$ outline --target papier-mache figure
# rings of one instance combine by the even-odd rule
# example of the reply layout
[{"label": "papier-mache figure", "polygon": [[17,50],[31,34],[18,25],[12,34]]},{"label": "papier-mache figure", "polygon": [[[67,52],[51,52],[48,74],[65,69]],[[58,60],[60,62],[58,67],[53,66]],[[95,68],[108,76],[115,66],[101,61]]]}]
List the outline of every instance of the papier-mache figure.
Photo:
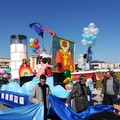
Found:
[{"label": "papier-mache figure", "polygon": [[36,75],[37,78],[38,76],[38,78],[43,74],[47,75],[45,74],[47,73],[45,73],[48,68],[54,69],[53,68],[55,67],[52,65],[48,64],[48,60],[45,56],[43,59],[42,57],[42,60],[40,64],[41,64],[41,66]]},{"label": "papier-mache figure", "polygon": [[19,71],[19,75],[20,77],[27,76],[32,76],[33,74],[32,70],[29,64],[28,65],[28,61],[25,57],[25,59],[22,59],[22,64],[20,66]]}]

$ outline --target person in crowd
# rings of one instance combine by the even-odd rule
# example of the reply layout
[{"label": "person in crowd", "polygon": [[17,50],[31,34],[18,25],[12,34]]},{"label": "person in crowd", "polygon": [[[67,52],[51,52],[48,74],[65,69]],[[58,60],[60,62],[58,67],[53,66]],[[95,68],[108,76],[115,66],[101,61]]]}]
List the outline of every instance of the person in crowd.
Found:
[{"label": "person in crowd", "polygon": [[120,115],[119,117],[116,113],[108,111],[102,111],[104,112],[99,112],[91,115],[84,119],[85,120],[120,120]]},{"label": "person in crowd", "polygon": [[86,86],[88,86],[90,90],[90,94],[88,96],[88,100],[90,105],[92,106],[93,104],[92,96],[92,92],[94,89],[93,83],[93,79],[91,78],[87,78],[86,82]]},{"label": "person in crowd", "polygon": [[101,97],[104,98],[104,101],[106,105],[113,105],[113,103],[117,97],[120,97],[120,85],[119,80],[116,79],[116,77],[114,77],[111,71],[108,71],[106,74],[106,76],[104,80],[101,94]]},{"label": "person in crowd", "polygon": [[114,107],[113,112],[120,116],[120,98],[118,98],[114,101],[113,105],[113,109]]},{"label": "person in crowd", "polygon": [[20,66],[25,66],[23,67],[29,66],[27,59],[22,59],[22,65]]},{"label": "person in crowd", "polygon": [[43,73],[40,77],[40,82],[36,85],[34,86],[30,95],[30,102],[35,103],[35,104],[40,103],[44,104],[44,120],[47,120],[47,110],[49,106],[49,103],[47,97],[48,94],[52,94],[51,93],[49,85],[46,84],[46,77]]},{"label": "person in crowd", "polygon": [[42,60],[40,69],[38,71],[36,75],[37,78],[38,76],[38,79],[41,75],[42,74],[47,74],[45,73],[47,69],[48,68],[54,69],[53,68],[55,67],[52,65],[48,64],[48,60],[45,56]]},{"label": "person in crowd", "polygon": [[87,109],[89,106],[89,104],[87,96],[90,92],[89,88],[90,87],[86,86],[86,77],[82,75],[79,77],[79,82],[76,82],[73,86],[72,90],[71,91],[66,99],[65,106],[68,107],[69,105],[70,100],[73,98],[72,104],[72,108],[75,112],[79,112],[78,113],[83,111]]},{"label": "person in crowd", "polygon": [[96,89],[96,84],[97,80],[96,75],[97,74],[93,73],[92,78],[94,86],[94,89]]},{"label": "person in crowd", "polygon": [[56,62],[57,66],[56,67],[56,71],[61,72],[62,72],[67,69],[71,71],[72,73],[74,70],[74,65],[72,55],[69,49],[70,45],[69,41],[68,41],[61,39],[60,42],[60,47],[61,47],[56,53]]}]

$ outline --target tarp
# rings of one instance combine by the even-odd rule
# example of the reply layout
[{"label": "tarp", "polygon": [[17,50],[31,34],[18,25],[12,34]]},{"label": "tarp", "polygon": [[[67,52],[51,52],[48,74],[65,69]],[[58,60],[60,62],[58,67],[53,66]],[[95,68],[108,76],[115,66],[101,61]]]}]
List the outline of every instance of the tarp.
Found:
[{"label": "tarp", "polygon": [[65,103],[60,100],[55,96],[51,94],[52,95],[48,95],[49,102],[51,103],[51,106],[55,113],[63,120],[82,120],[88,116],[93,114],[96,113],[101,112],[105,110],[110,111],[114,110],[113,109],[111,105],[107,106],[109,105],[98,104],[94,106],[91,106],[86,110],[80,113],[77,113],[72,110],[70,106],[67,108],[65,107]]},{"label": "tarp", "polygon": [[0,120],[8,120],[6,119],[11,120],[43,120],[44,112],[43,113],[44,109],[43,104],[32,104],[30,105],[16,108],[12,108],[5,110],[0,110]]}]

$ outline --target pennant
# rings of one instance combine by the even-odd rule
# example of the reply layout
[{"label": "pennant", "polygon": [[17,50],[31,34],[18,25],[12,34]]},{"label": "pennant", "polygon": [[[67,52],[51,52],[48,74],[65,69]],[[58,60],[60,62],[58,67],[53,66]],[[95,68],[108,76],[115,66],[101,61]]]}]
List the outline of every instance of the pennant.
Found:
[{"label": "pennant", "polygon": [[47,28],[45,28],[44,31],[45,32],[50,34],[56,37],[57,37],[57,34],[51,30]]}]

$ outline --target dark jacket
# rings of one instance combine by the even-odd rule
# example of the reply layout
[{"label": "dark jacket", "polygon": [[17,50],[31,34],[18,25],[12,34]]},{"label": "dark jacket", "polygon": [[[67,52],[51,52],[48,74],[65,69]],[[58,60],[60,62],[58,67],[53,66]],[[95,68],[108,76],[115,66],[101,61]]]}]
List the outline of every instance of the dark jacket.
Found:
[{"label": "dark jacket", "polygon": [[[117,81],[117,78],[113,76],[113,88],[115,95],[115,96],[120,95],[120,84],[118,79]],[[109,79],[105,78],[103,81],[102,94],[106,94],[106,90],[107,86],[106,83],[107,85],[107,80]]]},{"label": "dark jacket", "polygon": [[[67,102],[68,104],[73,97],[72,105],[72,109],[77,112],[80,112],[88,108],[89,104],[88,102],[87,95],[89,90],[90,89],[85,86],[83,86],[82,85],[78,82],[76,82],[73,86],[72,90],[71,91],[66,100],[66,104]],[[82,91],[82,86],[83,88],[83,89]]]}]

